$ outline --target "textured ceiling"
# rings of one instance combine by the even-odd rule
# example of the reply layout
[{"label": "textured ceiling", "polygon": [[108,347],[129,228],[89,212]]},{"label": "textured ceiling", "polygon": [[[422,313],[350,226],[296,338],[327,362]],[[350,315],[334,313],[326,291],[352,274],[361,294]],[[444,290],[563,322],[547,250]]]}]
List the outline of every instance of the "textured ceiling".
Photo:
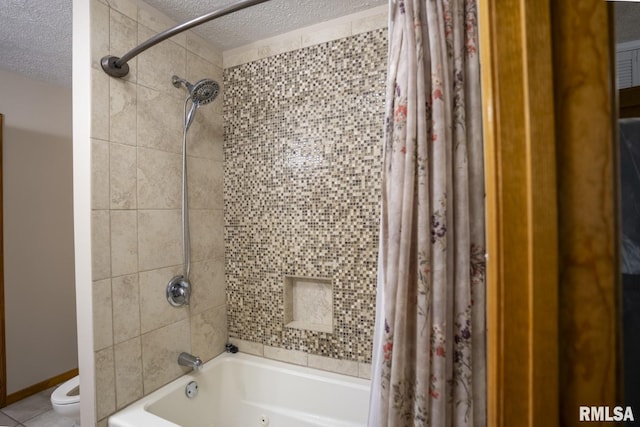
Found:
[{"label": "textured ceiling", "polygon": [[71,0],[0,0],[0,68],[29,76],[38,80],[42,80],[57,84],[70,86],[71,80],[71,23],[72,15]]},{"label": "textured ceiling", "polygon": [[[29,76],[36,79],[67,86],[71,86],[71,38],[72,0],[0,0],[0,68]],[[384,4],[389,0],[271,0],[266,3],[223,17],[198,27],[195,31],[224,50],[244,45],[251,42]],[[147,0],[147,3],[162,11],[177,22],[182,22],[212,11],[231,3],[234,0]],[[640,39],[640,2],[616,2],[616,41],[621,42]]]},{"label": "textured ceiling", "polygon": [[[26,75],[35,79],[67,86],[71,85],[72,0],[0,0],[0,68]],[[389,0],[271,0],[205,24],[194,30],[199,34],[224,50],[303,27],[385,4]],[[178,22],[183,22],[230,4],[236,0],[148,0],[147,3],[163,12]]]}]

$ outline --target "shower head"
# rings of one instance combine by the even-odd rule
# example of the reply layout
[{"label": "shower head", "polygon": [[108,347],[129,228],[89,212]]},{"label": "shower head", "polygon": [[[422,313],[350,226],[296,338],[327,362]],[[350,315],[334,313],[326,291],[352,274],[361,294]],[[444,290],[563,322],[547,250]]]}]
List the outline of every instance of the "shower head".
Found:
[{"label": "shower head", "polygon": [[[219,93],[219,84],[215,81],[211,79],[203,79],[194,84],[190,83],[186,80],[174,75],[172,78],[172,84],[177,88],[184,85],[188,92],[188,95],[185,101],[185,113],[184,130],[187,131],[194,119],[197,108],[201,105],[207,104],[213,101]],[[191,107],[187,113],[186,109],[189,101],[191,101]]]},{"label": "shower head", "polygon": [[190,92],[191,97],[194,103],[201,105],[206,104],[213,101],[217,96],[219,92],[219,84],[215,81],[208,79],[203,79],[194,84],[191,88],[188,88]]},{"label": "shower head", "polygon": [[215,81],[211,79],[203,79],[194,84],[192,84],[185,80],[176,76],[172,76],[172,84],[176,87],[185,86],[189,93],[192,102],[197,105],[202,105],[207,104],[214,100],[219,93],[219,84]]}]

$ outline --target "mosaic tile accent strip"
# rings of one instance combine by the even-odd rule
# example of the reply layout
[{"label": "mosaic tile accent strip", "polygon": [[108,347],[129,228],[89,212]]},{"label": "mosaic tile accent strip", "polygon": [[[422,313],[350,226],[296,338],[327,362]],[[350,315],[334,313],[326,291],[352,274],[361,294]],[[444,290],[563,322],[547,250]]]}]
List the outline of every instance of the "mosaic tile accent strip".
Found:
[{"label": "mosaic tile accent strip", "polygon": [[[380,194],[380,171],[383,140],[384,105],[387,53],[387,29],[381,29],[247,63],[224,71],[225,159],[224,190],[225,250],[229,333],[232,338],[323,356],[370,363],[374,321]],[[285,328],[284,276],[331,278],[333,290],[333,333]]]}]

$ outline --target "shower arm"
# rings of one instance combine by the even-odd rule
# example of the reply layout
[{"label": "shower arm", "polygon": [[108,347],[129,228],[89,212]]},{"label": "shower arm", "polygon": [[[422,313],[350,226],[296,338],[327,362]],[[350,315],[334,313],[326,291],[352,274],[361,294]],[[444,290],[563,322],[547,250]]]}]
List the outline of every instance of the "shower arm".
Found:
[{"label": "shower arm", "polygon": [[270,0],[240,0],[235,3],[196,18],[168,29],[148,39],[120,57],[108,55],[103,57],[101,60],[102,69],[110,76],[120,78],[126,76],[130,70],[127,62],[141,53],[159,43],[175,35],[212,20],[255,5],[269,1]]}]

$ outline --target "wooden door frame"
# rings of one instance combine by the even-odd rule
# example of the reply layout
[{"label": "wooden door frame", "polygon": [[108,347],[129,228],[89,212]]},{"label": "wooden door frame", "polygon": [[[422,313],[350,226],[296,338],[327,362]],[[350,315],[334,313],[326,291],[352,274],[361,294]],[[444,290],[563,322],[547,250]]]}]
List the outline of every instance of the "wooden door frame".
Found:
[{"label": "wooden door frame", "polygon": [[486,157],[488,273],[487,291],[488,357],[488,426],[538,426],[579,425],[579,405],[614,406],[621,403],[620,385],[619,290],[617,203],[617,152],[613,81],[613,51],[611,9],[604,0],[479,0]]},{"label": "wooden door frame", "polygon": [[[480,17],[486,170],[488,263],[487,268],[488,426],[513,426],[554,425],[547,422],[558,417],[558,339],[557,318],[558,308],[557,190],[555,164],[555,149],[551,28],[549,4],[544,1],[496,0],[479,0]],[[542,425],[536,418],[543,412],[547,423]]]}]

